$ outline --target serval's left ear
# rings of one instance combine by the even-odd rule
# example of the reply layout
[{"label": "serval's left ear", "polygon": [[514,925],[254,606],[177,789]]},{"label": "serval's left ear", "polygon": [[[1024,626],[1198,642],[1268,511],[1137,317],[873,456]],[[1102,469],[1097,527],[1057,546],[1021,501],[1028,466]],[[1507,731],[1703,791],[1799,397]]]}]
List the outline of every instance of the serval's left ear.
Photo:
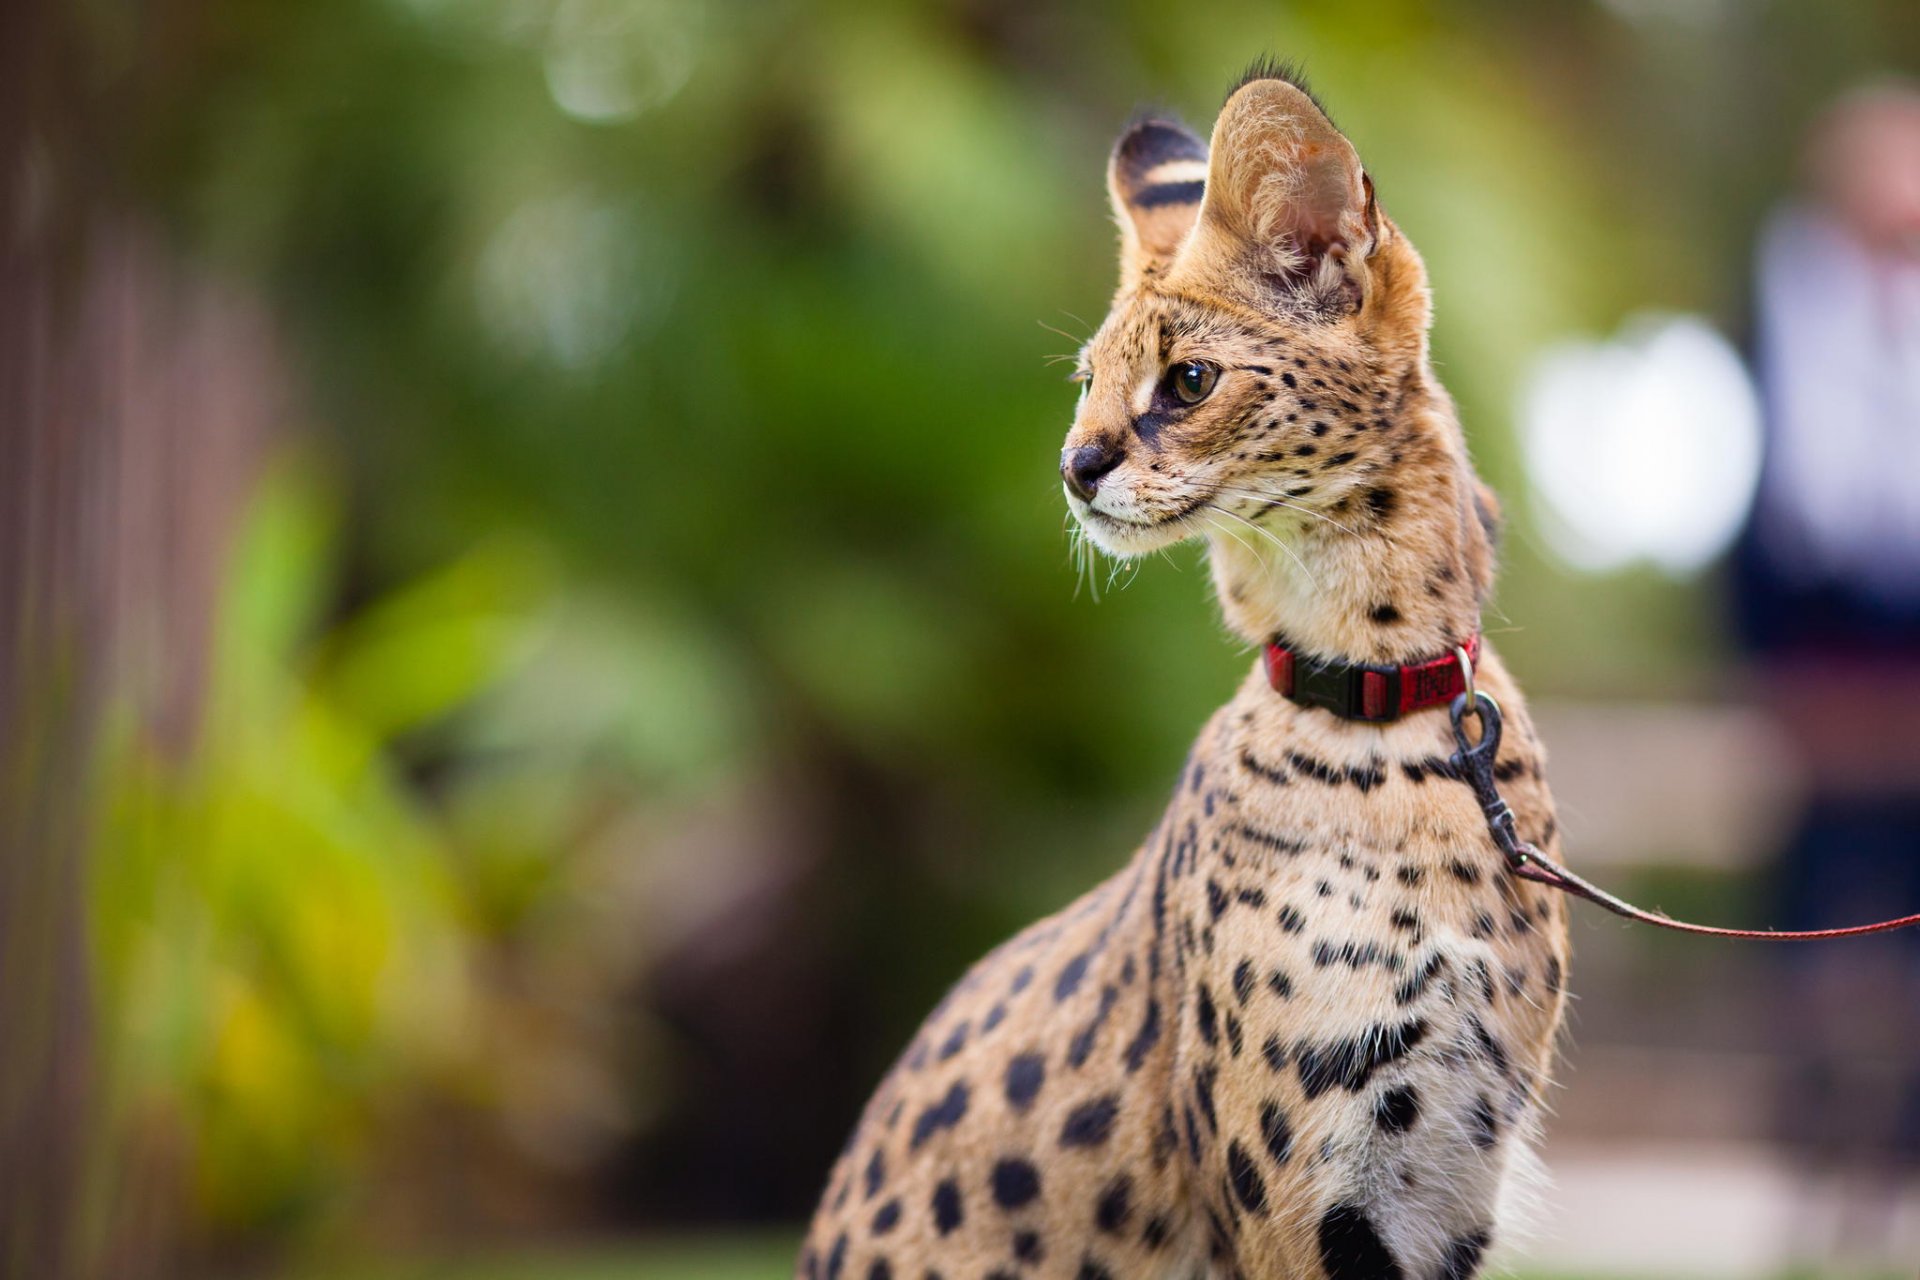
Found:
[{"label": "serval's left ear", "polygon": [[1217,119],[1211,143],[1211,163],[1200,220],[1204,233],[1195,236],[1191,251],[1201,255],[1230,254],[1272,289],[1307,292],[1325,302],[1358,306],[1365,283],[1365,264],[1382,242],[1382,222],[1370,183],[1355,149],[1308,92],[1286,79],[1265,76],[1247,81],[1230,96]]},{"label": "serval's left ear", "polygon": [[1108,186],[1115,219],[1121,231],[1121,291],[1129,290],[1147,276],[1157,274],[1178,249],[1194,225],[1204,191],[1207,172],[1207,145],[1179,123],[1159,118],[1142,118],[1131,124],[1116,143],[1109,161]]}]

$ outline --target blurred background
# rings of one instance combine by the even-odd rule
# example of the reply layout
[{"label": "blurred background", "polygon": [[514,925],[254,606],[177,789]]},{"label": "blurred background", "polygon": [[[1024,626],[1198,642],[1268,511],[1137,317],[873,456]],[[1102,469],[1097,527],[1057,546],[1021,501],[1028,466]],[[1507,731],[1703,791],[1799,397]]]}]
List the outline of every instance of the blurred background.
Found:
[{"label": "blurred background", "polygon": [[[1102,173],[1110,138],[1143,101],[1205,124],[1242,65],[1264,51],[1302,60],[1429,267],[1437,291],[1436,361],[1511,519],[1492,634],[1537,703],[1573,859],[1604,882],[1675,912],[1727,923],[1834,923],[1920,909],[1920,163],[1910,72],[1920,66],[1920,14],[1910,0],[1040,4],[1000,0],[343,0],[319,6],[236,0],[9,1],[0,31],[0,1268],[33,1277],[779,1277],[859,1103],[925,1011],[972,957],[1117,866],[1152,823],[1192,735],[1252,661],[1217,626],[1197,549],[1116,573],[1072,564],[1054,464],[1074,400],[1060,364],[1103,315],[1115,270]],[[1666,937],[1576,908],[1573,1012],[1540,1231],[1506,1260],[1526,1277],[1914,1276],[1920,1238],[1920,958],[1899,939],[1795,952]]]}]

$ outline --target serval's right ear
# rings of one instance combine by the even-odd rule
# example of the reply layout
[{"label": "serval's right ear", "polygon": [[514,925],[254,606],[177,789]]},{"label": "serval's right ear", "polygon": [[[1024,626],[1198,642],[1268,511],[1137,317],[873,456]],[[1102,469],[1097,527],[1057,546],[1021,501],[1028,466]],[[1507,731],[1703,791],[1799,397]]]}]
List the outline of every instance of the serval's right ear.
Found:
[{"label": "serval's right ear", "polygon": [[1208,154],[1206,143],[1180,124],[1163,119],[1142,118],[1131,124],[1116,143],[1109,162],[1108,185],[1115,218],[1121,233],[1120,273],[1123,292],[1164,268],[1194,226],[1205,188]]}]

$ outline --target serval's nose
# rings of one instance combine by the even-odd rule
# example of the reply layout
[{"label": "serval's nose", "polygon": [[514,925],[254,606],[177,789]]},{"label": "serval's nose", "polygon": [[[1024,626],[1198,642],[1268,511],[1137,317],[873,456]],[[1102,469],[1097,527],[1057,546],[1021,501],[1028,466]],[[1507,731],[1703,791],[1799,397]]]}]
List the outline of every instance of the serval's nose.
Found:
[{"label": "serval's nose", "polygon": [[1124,450],[1104,441],[1063,450],[1061,465],[1062,478],[1069,490],[1083,501],[1089,502],[1094,498],[1101,480],[1118,466],[1125,458]]}]

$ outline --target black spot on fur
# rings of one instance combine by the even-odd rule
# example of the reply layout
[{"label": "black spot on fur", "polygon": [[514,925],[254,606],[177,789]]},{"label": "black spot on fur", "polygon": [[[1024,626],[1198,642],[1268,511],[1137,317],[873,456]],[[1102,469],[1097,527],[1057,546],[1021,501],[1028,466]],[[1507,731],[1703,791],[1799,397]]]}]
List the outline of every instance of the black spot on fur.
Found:
[{"label": "black spot on fur", "polygon": [[1227,1154],[1228,1171],[1235,1194],[1247,1211],[1256,1214],[1265,1214],[1267,1206],[1265,1185],[1250,1155],[1236,1139],[1229,1144]]},{"label": "black spot on fur", "polygon": [[1218,1038],[1216,1018],[1216,1009],[1207,986],[1203,983],[1197,986],[1196,999],[1197,1025],[1201,1035],[1209,1045],[1216,1044]]},{"label": "black spot on fur", "polygon": [[1374,1116],[1376,1124],[1383,1131],[1394,1133],[1404,1132],[1417,1122],[1420,1110],[1417,1091],[1409,1085],[1386,1090],[1376,1104]]},{"label": "black spot on fur", "polygon": [[1009,1104],[1017,1111],[1024,1111],[1030,1106],[1043,1085],[1045,1077],[1045,1063],[1042,1055],[1034,1051],[1016,1056],[1008,1062],[1005,1075],[1005,1095]]},{"label": "black spot on fur", "polygon": [[1498,1119],[1490,1099],[1483,1094],[1477,1098],[1469,1115],[1469,1136],[1476,1147],[1488,1149],[1494,1146],[1498,1139]]},{"label": "black spot on fur", "polygon": [[1218,1122],[1214,1099],[1214,1089],[1217,1072],[1215,1067],[1208,1065],[1196,1069],[1194,1076],[1194,1087],[1195,1097],[1207,1122],[1210,1131],[1218,1133]]},{"label": "black spot on fur", "polygon": [[1278,910],[1278,921],[1283,931],[1290,934],[1300,933],[1305,927],[1305,918],[1302,913],[1290,905],[1284,904]]},{"label": "black spot on fur", "polygon": [[1071,997],[1078,989],[1085,976],[1089,962],[1089,954],[1081,953],[1068,961],[1058,976],[1054,993],[1057,1001],[1064,1001]]},{"label": "black spot on fur", "polygon": [[1278,969],[1274,969],[1268,977],[1268,986],[1278,998],[1285,999],[1291,999],[1293,994],[1293,985],[1289,975]]},{"label": "black spot on fur", "polygon": [[1241,823],[1235,828],[1244,838],[1278,853],[1289,855],[1297,855],[1305,851],[1305,846],[1301,841],[1266,831]]},{"label": "black spot on fur", "polygon": [[1160,1008],[1157,1001],[1149,998],[1141,1026],[1126,1051],[1126,1068],[1129,1073],[1137,1071],[1160,1038],[1161,1031]]},{"label": "black spot on fur", "polygon": [[1249,959],[1244,958],[1236,965],[1232,978],[1232,987],[1236,1000],[1243,1006],[1251,995],[1255,982],[1253,966]]},{"label": "black spot on fur", "polygon": [[1361,943],[1349,940],[1337,946],[1327,939],[1316,942],[1312,953],[1316,967],[1330,967],[1339,963],[1355,971],[1373,965],[1396,971],[1404,966],[1404,958],[1398,953],[1387,950],[1372,942]]},{"label": "black spot on fur", "polygon": [[1273,1160],[1279,1165],[1285,1165],[1290,1158],[1293,1138],[1290,1125],[1284,1112],[1276,1101],[1269,1099],[1264,1102],[1260,1118],[1262,1138]]},{"label": "black spot on fur", "polygon": [[941,1101],[923,1111],[916,1121],[909,1147],[916,1150],[937,1131],[954,1127],[965,1115],[968,1107],[969,1093],[965,1082],[955,1082]]},{"label": "black spot on fur", "polygon": [[932,1192],[931,1203],[936,1228],[941,1236],[948,1235],[962,1224],[964,1217],[961,1195],[957,1183],[951,1177],[939,1183]]},{"label": "black spot on fur", "polygon": [[1450,1243],[1437,1280],[1471,1280],[1490,1241],[1489,1233],[1483,1229],[1458,1237]]},{"label": "black spot on fur", "polygon": [[892,1270],[887,1258],[876,1258],[869,1266],[867,1280],[892,1280]]},{"label": "black spot on fur", "polygon": [[1286,1049],[1277,1037],[1269,1035],[1263,1044],[1262,1054],[1271,1070],[1278,1072],[1283,1071],[1289,1061]]},{"label": "black spot on fur", "polygon": [[1107,1095],[1079,1105],[1069,1114],[1063,1125],[1059,1140],[1062,1147],[1084,1147],[1104,1144],[1110,1136],[1119,1108],[1119,1098],[1115,1095]]},{"label": "black spot on fur", "polygon": [[864,1198],[871,1199],[883,1184],[885,1176],[885,1164],[883,1152],[876,1147],[864,1172]]},{"label": "black spot on fur", "polygon": [[1039,1233],[1028,1230],[1024,1230],[1015,1233],[1012,1240],[1012,1247],[1015,1257],[1024,1263],[1038,1263],[1044,1260],[1044,1249]]},{"label": "black spot on fur", "polygon": [[901,1215],[901,1202],[896,1198],[885,1202],[875,1214],[871,1226],[872,1233],[876,1236],[885,1235],[897,1225]]},{"label": "black spot on fur", "polygon": [[1004,1158],[996,1162],[991,1172],[990,1182],[993,1198],[1001,1208],[1011,1211],[1024,1207],[1039,1197],[1041,1192],[1040,1171],[1029,1161],[1018,1158]]},{"label": "black spot on fur", "polygon": [[1112,1273],[1104,1266],[1091,1258],[1083,1258],[1079,1269],[1076,1273],[1076,1280],[1113,1280]]},{"label": "black spot on fur", "polygon": [[1447,963],[1443,955],[1437,952],[1429,956],[1420,968],[1406,978],[1395,990],[1394,997],[1397,1004],[1404,1006],[1410,1004],[1421,996],[1431,983],[1445,968]]},{"label": "black spot on fur", "polygon": [[1322,1265],[1330,1280],[1403,1280],[1404,1273],[1363,1210],[1356,1205],[1342,1204],[1330,1209],[1322,1218],[1317,1232]]},{"label": "black spot on fur", "polygon": [[1142,1242],[1151,1250],[1158,1250],[1164,1247],[1171,1234],[1171,1225],[1166,1217],[1156,1215],[1147,1221],[1142,1232]]},{"label": "black spot on fur", "polygon": [[1481,1051],[1503,1076],[1510,1071],[1510,1060],[1506,1050],[1477,1016],[1469,1016],[1468,1023]]},{"label": "black spot on fur", "polygon": [[1118,1236],[1125,1228],[1132,1213],[1132,1180],[1124,1173],[1118,1175],[1107,1184],[1098,1197],[1095,1208],[1095,1224],[1100,1231]]},{"label": "black spot on fur", "polygon": [[1380,625],[1389,625],[1399,623],[1402,619],[1402,615],[1397,606],[1390,602],[1384,602],[1374,606],[1371,610],[1369,615],[1373,622]]},{"label": "black spot on fur", "polygon": [[1118,989],[1108,984],[1103,988],[1097,1008],[1091,1019],[1074,1037],[1070,1044],[1066,1058],[1068,1065],[1076,1069],[1082,1066],[1090,1055],[1098,1035],[1105,1022],[1118,1000]]},{"label": "black spot on fur", "polygon": [[1295,1059],[1301,1083],[1309,1099],[1316,1098],[1337,1086],[1356,1093],[1364,1087],[1376,1070],[1402,1058],[1424,1038],[1428,1027],[1424,1020],[1414,1019],[1396,1026],[1377,1025],[1361,1036],[1324,1044],[1302,1044],[1296,1048]]},{"label": "black spot on fur", "polygon": [[845,1233],[841,1233],[836,1239],[828,1255],[824,1274],[827,1280],[837,1280],[843,1268],[848,1244],[848,1239]]}]

